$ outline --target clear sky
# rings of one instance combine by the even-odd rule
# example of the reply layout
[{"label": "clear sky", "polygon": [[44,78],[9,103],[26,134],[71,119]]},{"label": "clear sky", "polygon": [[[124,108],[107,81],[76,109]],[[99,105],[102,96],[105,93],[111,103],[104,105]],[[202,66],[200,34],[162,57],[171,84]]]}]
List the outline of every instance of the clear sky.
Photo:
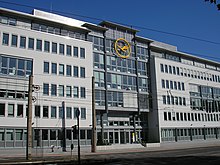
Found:
[{"label": "clear sky", "polygon": [[[71,17],[85,21],[94,23],[98,23],[104,20],[125,24],[140,30],[138,35],[177,46],[179,51],[185,52],[220,62],[220,11],[218,11],[215,5],[204,1],[206,0],[18,0],[0,0],[0,6],[3,7],[20,11],[31,13],[33,8],[43,9],[54,12],[60,11],[63,16],[66,13],[72,13]],[[199,39],[199,40],[191,39],[174,35],[166,34],[167,33],[172,33],[193,38]],[[87,17],[80,17],[76,15],[81,15]],[[167,32],[166,33],[156,32],[157,31]],[[20,5],[11,4],[13,3],[19,4]],[[201,41],[201,40],[205,40],[207,42]],[[216,1],[220,3],[220,0]]]}]

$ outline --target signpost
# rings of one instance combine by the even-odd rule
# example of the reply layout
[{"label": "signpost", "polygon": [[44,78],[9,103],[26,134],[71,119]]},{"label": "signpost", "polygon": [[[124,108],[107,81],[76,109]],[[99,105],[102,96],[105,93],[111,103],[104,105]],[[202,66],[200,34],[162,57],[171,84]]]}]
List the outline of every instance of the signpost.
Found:
[{"label": "signpost", "polygon": [[78,140],[78,164],[80,165],[81,164],[80,161],[80,136],[79,132],[80,134],[79,123],[79,119],[80,113],[79,109],[76,110],[77,124],[78,130],[77,134]]}]

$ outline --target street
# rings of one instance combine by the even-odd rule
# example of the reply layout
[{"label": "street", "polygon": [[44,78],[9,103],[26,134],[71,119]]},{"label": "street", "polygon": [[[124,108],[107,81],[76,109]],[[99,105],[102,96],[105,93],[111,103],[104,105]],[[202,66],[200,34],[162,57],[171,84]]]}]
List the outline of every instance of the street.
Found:
[{"label": "street", "polygon": [[[215,146],[217,147],[207,147],[197,148],[183,149],[173,150],[161,151],[145,152],[129,153],[113,154],[109,154],[107,159],[113,162],[109,163],[105,163],[103,164],[110,165],[149,165],[147,164],[154,165],[167,164],[171,165],[175,164],[176,165],[193,165],[197,164],[204,165],[216,165],[220,163],[220,146]],[[101,157],[107,155],[98,155]]]}]

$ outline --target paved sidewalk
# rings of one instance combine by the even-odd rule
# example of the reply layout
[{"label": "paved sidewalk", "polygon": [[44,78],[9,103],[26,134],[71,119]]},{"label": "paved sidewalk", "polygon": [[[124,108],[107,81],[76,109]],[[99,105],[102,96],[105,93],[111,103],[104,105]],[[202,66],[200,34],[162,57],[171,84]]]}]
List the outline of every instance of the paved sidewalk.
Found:
[{"label": "paved sidewalk", "polygon": [[[81,159],[84,165],[85,164],[94,162],[103,162],[107,160],[107,158],[109,162],[108,154],[124,153],[147,152],[161,151],[168,150],[174,150],[190,148],[220,146],[220,140],[218,139],[214,139],[212,140],[189,141],[177,142],[171,142],[161,143],[160,146],[156,145],[153,145],[156,147],[144,147],[140,145],[134,145],[130,144],[128,148],[126,148],[126,145],[112,145],[111,148],[118,148],[116,149],[111,149],[105,148],[105,150],[99,150],[98,149],[96,153],[91,153],[91,147],[87,146],[88,147],[82,146],[81,149]],[[0,149],[0,165],[3,164],[30,164],[49,163],[70,162],[74,164],[75,162],[77,165],[77,147],[73,149],[72,156],[71,155],[70,148],[67,148],[67,151],[65,152],[62,151],[62,148],[55,148],[54,153],[53,151],[52,153],[50,149],[33,149],[32,154],[33,152],[33,161],[26,161],[25,158],[25,149]],[[131,147],[133,146],[134,148]]]}]

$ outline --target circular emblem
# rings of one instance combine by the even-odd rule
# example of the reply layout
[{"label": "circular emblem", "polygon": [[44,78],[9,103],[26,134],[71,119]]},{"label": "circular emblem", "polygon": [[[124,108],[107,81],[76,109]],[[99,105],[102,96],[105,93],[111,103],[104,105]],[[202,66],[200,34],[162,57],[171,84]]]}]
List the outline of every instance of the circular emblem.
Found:
[{"label": "circular emblem", "polygon": [[130,56],[131,50],[130,44],[125,39],[121,38],[120,38],[116,40],[114,46],[115,51],[118,56],[122,58],[128,58]]}]

